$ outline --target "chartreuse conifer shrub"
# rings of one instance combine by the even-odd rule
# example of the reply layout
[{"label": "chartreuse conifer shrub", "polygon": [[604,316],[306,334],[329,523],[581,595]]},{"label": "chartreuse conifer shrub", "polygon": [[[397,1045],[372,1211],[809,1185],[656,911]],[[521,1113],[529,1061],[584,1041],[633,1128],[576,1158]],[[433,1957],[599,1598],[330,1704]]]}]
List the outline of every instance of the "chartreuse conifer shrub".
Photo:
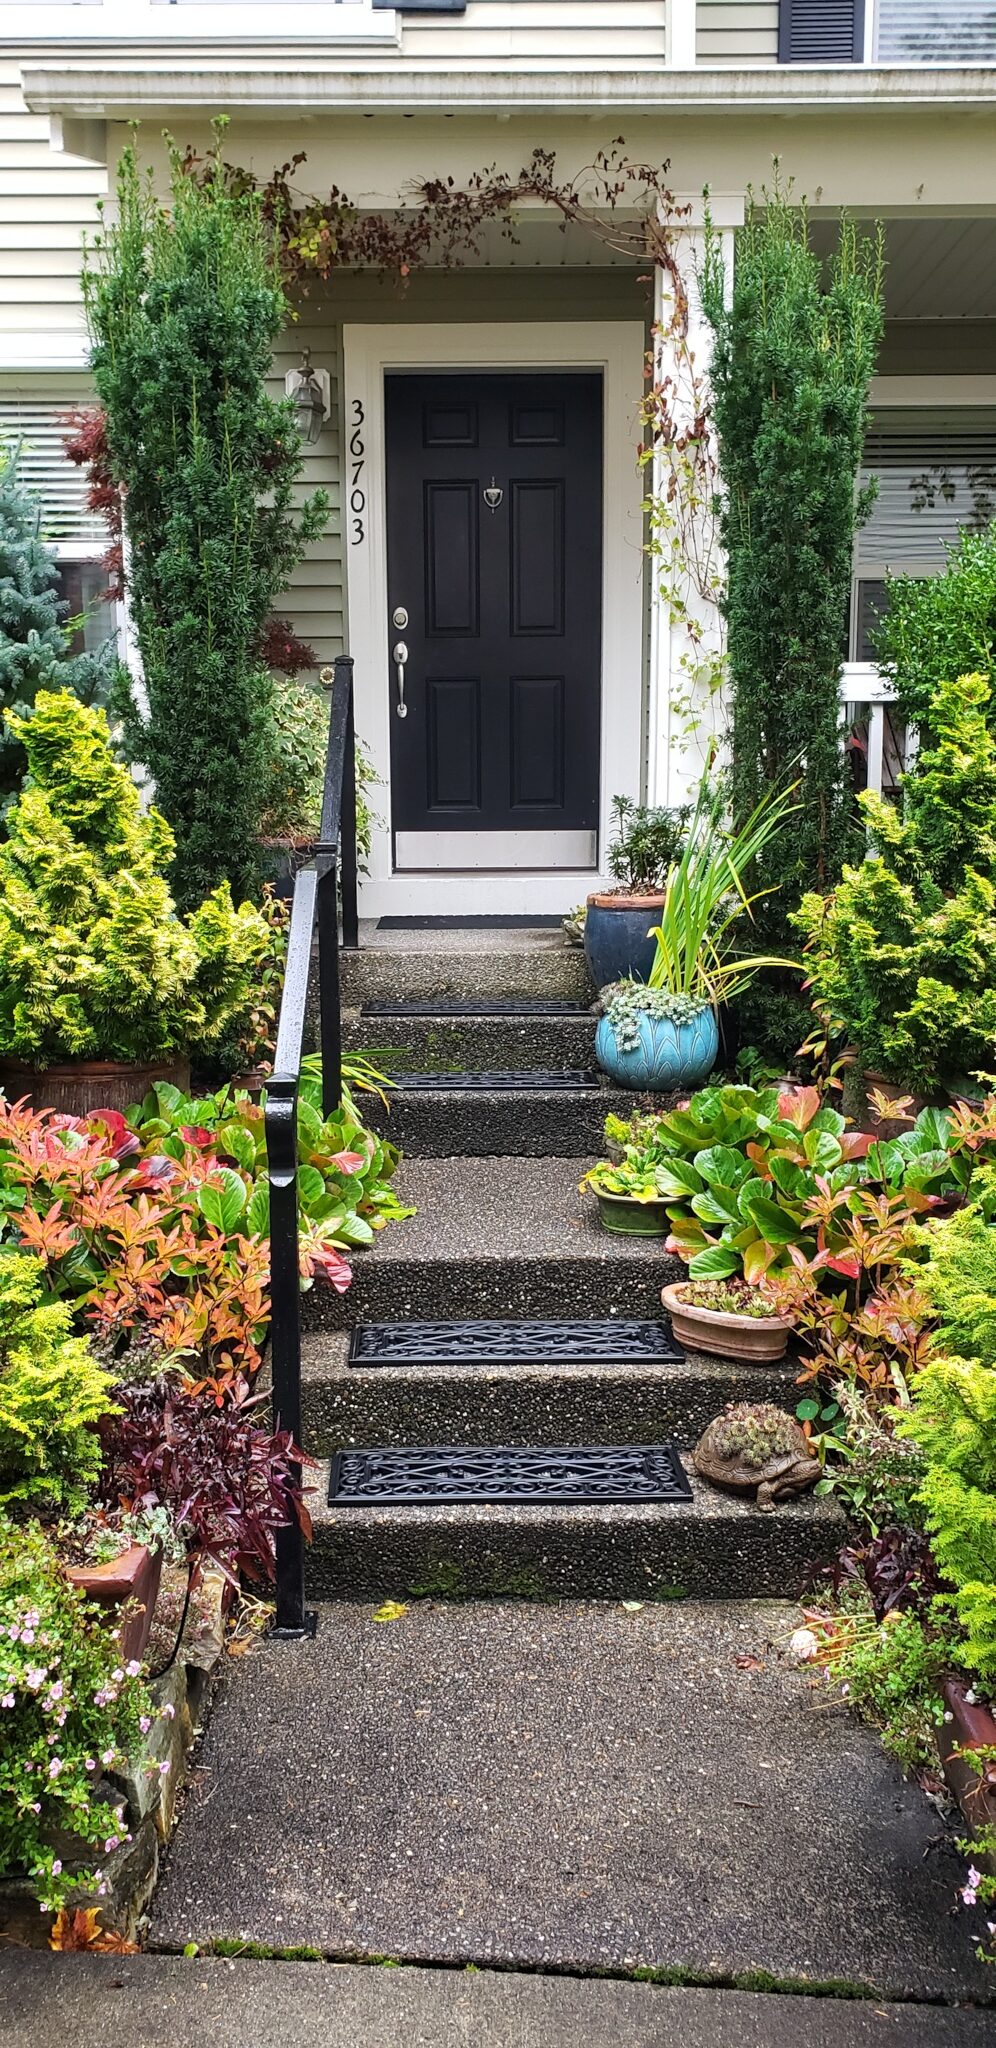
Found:
[{"label": "chartreuse conifer shrub", "polygon": [[117,222],[103,232],[89,258],[85,286],[96,391],[105,412],[111,470],[124,487],[131,604],[142,661],[148,709],[129,722],[130,743],[153,777],[158,803],[177,838],[173,887],[184,910],[224,879],[239,893],[254,886],[271,686],[261,653],[267,620],[305,546],[324,528],[329,500],[320,492],[293,509],[301,455],[292,402],[270,398],[264,390],[275,340],[290,317],[279,276],[275,237],[264,220],[258,193],[236,189],[216,151],[198,176],[171,147],[170,202],[160,202],[129,144],[118,167]]},{"label": "chartreuse conifer shrub", "polygon": [[704,310],[715,340],[710,379],[724,488],[720,517],[727,560],[726,612],[732,729],[732,798],[735,823],[750,817],[762,790],[801,778],[794,829],[771,840],[758,857],[755,886],[773,892],[756,909],[762,940],[784,943],[785,921],[804,889],[828,889],[840,873],[848,843],[849,805],[839,710],[839,673],[845,654],[854,536],[870,502],[855,486],[865,438],[868,392],[882,330],[882,238],[861,238],[845,219],[827,273],[810,245],[807,212],[777,186],[749,199],[745,225],[737,234],[732,294],[728,294],[719,238],[709,235],[701,283]]},{"label": "chartreuse conifer shrub", "polygon": [[101,1469],[102,1453],[95,1427],[102,1417],[118,1413],[112,1398],[113,1380],[92,1355],[88,1339],[72,1334],[72,1310],[63,1301],[42,1300],[42,1267],[34,1257],[9,1254],[0,1258],[0,1510],[57,1507],[69,1514],[80,1513]]},{"label": "chartreuse conifer shrub", "polygon": [[253,905],[235,907],[226,881],[182,920],[177,916],[165,876],[175,851],[172,831],[157,809],[144,810],[130,774],[113,757],[105,714],[65,693],[39,692],[31,718],[8,717],[26,752],[30,779],[8,813],[8,837],[0,846],[0,1053],[40,1067],[62,1061],[104,1059],[139,1063],[209,1049],[251,1004],[258,966],[269,945],[268,927]]},{"label": "chartreuse conifer shrub", "polygon": [[3,724],[3,714],[9,711],[22,718],[30,714],[39,688],[70,688],[86,703],[99,700],[106,692],[117,666],[113,648],[69,656],[69,637],[63,621],[68,608],[58,595],[58,565],[54,550],[42,539],[40,507],[23,487],[19,476],[20,445],[0,448],[0,811],[4,810],[20,784],[25,764],[24,750],[13,729]]},{"label": "chartreuse conifer shrub", "polygon": [[991,689],[987,677],[974,675],[939,684],[933,699],[932,738],[904,782],[902,813],[870,792],[859,799],[871,834],[873,856],[846,868],[830,897],[808,892],[792,921],[809,939],[807,960],[817,1001],[845,1026],[867,1069],[924,1093],[939,1082],[993,1070],[996,1044],[996,740],[990,725]]}]

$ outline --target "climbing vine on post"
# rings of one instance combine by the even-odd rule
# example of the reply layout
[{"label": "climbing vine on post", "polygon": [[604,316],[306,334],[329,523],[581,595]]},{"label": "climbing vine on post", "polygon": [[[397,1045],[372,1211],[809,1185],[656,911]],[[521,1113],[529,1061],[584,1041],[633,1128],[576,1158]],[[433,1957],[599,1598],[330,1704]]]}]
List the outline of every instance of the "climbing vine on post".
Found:
[{"label": "climbing vine on post", "polygon": [[711,382],[724,488],[721,519],[727,562],[726,610],[732,722],[732,787],[734,815],[741,820],[752,812],[760,789],[801,777],[800,804],[793,832],[772,843],[758,863],[758,887],[778,892],[762,908],[759,922],[773,935],[805,889],[828,890],[837,878],[847,848],[849,810],[839,709],[839,672],[845,653],[854,534],[869,510],[870,495],[856,490],[866,428],[869,387],[882,330],[882,236],[863,237],[844,219],[827,277],[810,241],[807,210],[777,185],[749,200],[745,225],[737,237],[732,297],[727,295],[718,235],[707,235],[702,291],[704,311],[715,338]]},{"label": "climbing vine on post", "polygon": [[96,391],[104,411],[110,474],[124,492],[128,582],[148,706],[134,706],[132,749],[146,764],[178,842],[172,889],[181,907],[195,903],[224,879],[240,892],[254,886],[261,767],[271,687],[261,654],[266,623],[307,543],[321,532],[329,508],[325,493],[316,493],[295,513],[292,500],[301,462],[292,402],[268,398],[264,386],[276,339],[289,318],[275,237],[256,193],[235,190],[220,157],[220,135],[200,178],[191,177],[179,152],[172,149],[170,205],[158,201],[131,144],[123,152],[117,180],[118,217],[89,254],[84,281]]}]

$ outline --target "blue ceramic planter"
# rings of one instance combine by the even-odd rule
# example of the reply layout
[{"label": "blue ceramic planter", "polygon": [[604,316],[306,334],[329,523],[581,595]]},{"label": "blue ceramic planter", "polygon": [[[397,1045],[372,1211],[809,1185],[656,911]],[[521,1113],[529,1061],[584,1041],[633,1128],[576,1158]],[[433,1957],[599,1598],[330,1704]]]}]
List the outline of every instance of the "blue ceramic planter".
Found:
[{"label": "blue ceramic planter", "polygon": [[660,922],[664,897],[621,899],[594,895],[588,898],[584,942],[589,971],[596,988],[601,989],[627,976],[645,983],[648,979],[656,954],[656,941],[647,937],[648,931]]},{"label": "blue ceramic planter", "polygon": [[620,1051],[609,1019],[603,1016],[598,1022],[595,1047],[598,1064],[617,1084],[643,1092],[665,1091],[697,1085],[709,1075],[716,1063],[719,1049],[718,1025],[713,1009],[707,1006],[684,1024],[640,1014],[637,1021],[641,1044],[633,1051]]}]

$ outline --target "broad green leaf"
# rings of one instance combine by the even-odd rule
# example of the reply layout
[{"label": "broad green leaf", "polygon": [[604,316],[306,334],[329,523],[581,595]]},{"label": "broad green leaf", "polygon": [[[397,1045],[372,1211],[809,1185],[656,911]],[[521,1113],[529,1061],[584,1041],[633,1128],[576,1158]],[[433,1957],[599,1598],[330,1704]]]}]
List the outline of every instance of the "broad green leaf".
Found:
[{"label": "broad green leaf", "polygon": [[691,1278],[725,1278],[737,1273],[740,1268],[740,1261],[734,1252],[722,1246],[714,1245],[697,1252],[690,1261],[688,1269]]},{"label": "broad green leaf", "polygon": [[269,1236],[269,1183],[264,1173],[256,1182],[243,1217],[243,1228],[246,1235]]},{"label": "broad green leaf", "polygon": [[921,1111],[915,1120],[914,1133],[923,1139],[926,1149],[947,1151],[951,1124],[950,1112],[944,1109],[928,1107]]},{"label": "broad green leaf", "polygon": [[751,1177],[753,1169],[749,1161],[731,1147],[723,1145],[714,1145],[698,1152],[694,1159],[694,1166],[707,1184],[727,1188],[737,1188]]},{"label": "broad green leaf", "polygon": [[300,1206],[305,1215],[310,1216],[313,1212],[313,1204],[322,1200],[326,1194],[326,1183],[320,1171],[314,1166],[305,1164],[299,1167],[298,1176],[298,1194]]},{"label": "broad green leaf", "polygon": [[741,1220],[736,1191],[730,1188],[715,1187],[706,1189],[692,1199],[691,1206],[694,1214],[704,1222],[722,1225],[729,1223],[739,1225]]},{"label": "broad green leaf", "polygon": [[818,1419],[820,1412],[819,1401],[814,1398],[806,1398],[799,1401],[796,1406],[795,1415],[801,1421]]},{"label": "broad green leaf", "polygon": [[827,1132],[808,1130],[805,1135],[803,1143],[804,1152],[815,1173],[826,1175],[841,1163],[842,1149],[837,1139]]},{"label": "broad green leaf", "polygon": [[235,1122],[230,1122],[220,1127],[218,1134],[219,1147],[229,1154],[243,1171],[251,1173],[255,1170],[257,1146],[255,1137],[245,1125]]},{"label": "broad green leaf", "polygon": [[691,1161],[669,1158],[655,1168],[655,1177],[662,1196],[668,1200],[679,1200],[684,1196],[700,1193],[704,1186],[702,1178]]},{"label": "broad green leaf", "polygon": [[808,1127],[809,1131],[823,1131],[838,1138],[844,1132],[846,1125],[844,1116],[828,1105],[819,1109],[812,1119]]},{"label": "broad green leaf", "polygon": [[230,1236],[236,1230],[248,1201],[248,1194],[244,1181],[234,1169],[222,1167],[198,1189],[198,1205],[207,1222]]},{"label": "broad green leaf", "polygon": [[181,1090],[173,1085],[165,1082],[158,1082],[153,1091],[160,1113],[172,1119],[180,1107],[186,1100]]},{"label": "broad green leaf", "polygon": [[813,1174],[783,1154],[775,1152],[769,1155],[768,1164],[774,1181],[779,1190],[791,1198],[802,1200],[816,1192]]},{"label": "broad green leaf", "polygon": [[757,1229],[769,1244],[778,1245],[797,1243],[800,1235],[800,1222],[788,1211],[782,1208],[767,1196],[756,1194],[749,1197],[745,1191],[741,1198],[742,1205]]}]

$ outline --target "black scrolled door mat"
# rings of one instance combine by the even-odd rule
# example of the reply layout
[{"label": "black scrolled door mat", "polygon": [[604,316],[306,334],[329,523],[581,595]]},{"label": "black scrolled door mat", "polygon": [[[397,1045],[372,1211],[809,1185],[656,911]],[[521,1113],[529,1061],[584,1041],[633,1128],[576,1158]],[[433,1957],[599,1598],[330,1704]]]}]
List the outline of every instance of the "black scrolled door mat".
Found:
[{"label": "black scrolled door mat", "polygon": [[377,1448],[341,1451],[333,1458],[328,1499],[330,1506],[413,1506],[454,1503],[585,1504],[608,1503],[688,1503],[693,1496],[676,1445],[666,1442],[652,1445],[590,1446],[549,1446]]},{"label": "black scrolled door mat", "polygon": [[378,920],[377,929],[384,931],[462,930],[559,929],[563,921],[563,915],[475,915],[463,916],[423,915],[410,917],[384,916]]},{"label": "black scrolled door mat", "polygon": [[598,1089],[596,1073],[578,1069],[548,1070],[529,1069],[520,1071],[514,1070],[423,1073],[393,1071],[388,1078],[397,1091],[439,1091],[451,1093],[469,1091],[533,1092],[568,1091],[578,1092]]},{"label": "black scrolled door mat", "polygon": [[658,1365],[683,1363],[684,1353],[674,1340],[668,1323],[619,1319],[580,1321],[453,1320],[418,1323],[380,1323],[358,1326],[352,1333],[348,1363],[356,1368],[467,1365],[509,1366],[583,1363],[610,1366],[646,1363]]},{"label": "black scrolled door mat", "polygon": [[507,998],[488,1000],[440,1000],[396,1001],[371,1001],[363,1004],[361,1014],[365,1018],[447,1018],[466,1019],[487,1018],[584,1017],[591,1014],[585,1006],[575,1002]]}]

